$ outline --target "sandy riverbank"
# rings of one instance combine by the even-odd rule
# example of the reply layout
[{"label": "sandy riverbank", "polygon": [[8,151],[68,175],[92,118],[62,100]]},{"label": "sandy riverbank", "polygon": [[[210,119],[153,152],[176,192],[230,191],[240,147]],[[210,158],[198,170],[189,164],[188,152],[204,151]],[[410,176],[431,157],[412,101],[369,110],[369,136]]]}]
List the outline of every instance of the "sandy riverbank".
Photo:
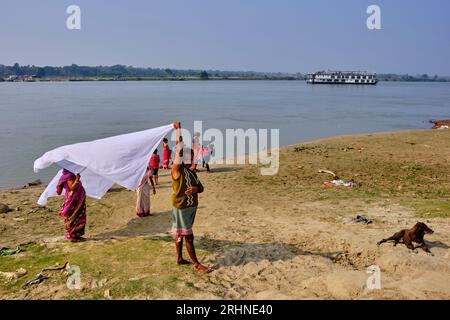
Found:
[{"label": "sandy riverbank", "polygon": [[[100,201],[88,199],[88,242],[73,244],[64,242],[62,221],[57,215],[61,199],[52,199],[46,208],[39,208],[35,203],[43,187],[0,190],[0,202],[19,210],[0,215],[0,247],[10,247],[25,243],[23,252],[7,257],[0,257],[0,271],[13,271],[23,266],[29,273],[12,282],[0,278],[0,298],[104,298],[107,289],[113,299],[131,298],[270,299],[373,299],[450,299],[450,130],[422,130],[337,137],[282,148],[280,154],[280,170],[277,176],[260,176],[258,166],[215,166],[211,175],[201,171],[200,176],[206,190],[200,197],[200,205],[194,231],[201,260],[215,267],[215,271],[205,276],[197,274],[191,267],[177,267],[174,263],[174,244],[167,232],[170,227],[170,179],[168,171],[162,172],[157,195],[151,199],[154,216],[140,219],[134,216],[135,193],[115,187]],[[419,220],[428,224],[436,232],[425,237],[434,256],[421,251],[412,254],[404,245],[393,247],[390,243],[377,248],[377,241],[401,229],[410,227]],[[51,278],[28,289],[21,289],[22,284],[44,267],[68,261],[81,267],[83,290],[68,290],[65,284],[66,276],[58,272],[51,273]],[[360,188],[324,187],[323,182],[331,179],[327,174],[318,173],[318,169],[329,169],[345,179],[353,179],[361,184]],[[375,264],[381,268],[381,290],[368,290],[366,267]],[[352,222],[351,217],[361,213],[375,220],[370,226]]]}]

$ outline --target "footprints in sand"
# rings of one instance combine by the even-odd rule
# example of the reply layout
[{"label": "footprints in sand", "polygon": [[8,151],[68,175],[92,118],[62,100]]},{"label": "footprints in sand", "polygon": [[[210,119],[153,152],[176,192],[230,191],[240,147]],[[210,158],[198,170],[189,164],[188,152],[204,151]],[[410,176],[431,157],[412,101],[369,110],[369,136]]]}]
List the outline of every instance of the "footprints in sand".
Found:
[{"label": "footprints in sand", "polygon": [[[268,243],[266,244],[246,244],[222,249],[207,258],[207,263],[214,264],[217,270],[210,275],[209,282],[205,285],[205,289],[212,290],[217,296],[228,299],[259,299],[270,296],[274,299],[279,298],[293,297],[292,288],[307,280],[312,272],[305,272],[307,268],[312,267],[318,272],[317,266],[321,266],[321,270],[330,269],[333,263],[326,257],[308,252],[303,252],[294,246],[281,243]],[[298,297],[303,295],[299,292]]]},{"label": "footprints in sand", "polygon": [[[334,221],[322,220],[315,216],[304,216],[294,219],[291,212],[270,211],[254,205],[228,212],[222,209],[217,210],[214,219],[228,221],[228,228],[225,233],[213,223],[208,224],[208,240],[216,243],[214,249],[204,262],[214,266],[216,270],[199,282],[199,287],[206,292],[212,292],[216,297],[226,299],[310,299],[317,298],[342,299],[386,297],[402,298],[409,295],[395,288],[408,281],[413,270],[423,270],[426,263],[436,263],[428,261],[428,256],[419,257],[387,247],[382,251],[375,245],[380,233],[376,227],[365,228],[353,223],[338,223]],[[384,290],[369,290],[366,285],[368,275],[366,271],[367,267],[374,264],[379,265],[382,271]],[[376,207],[369,213],[375,218],[384,213],[384,209]],[[438,298],[444,292],[440,289],[430,295]],[[449,260],[443,256],[439,264],[442,270],[443,262]],[[350,214],[340,219],[350,220]],[[210,240],[218,237],[225,240]],[[405,214],[406,221],[412,219]]]},{"label": "footprints in sand", "polygon": [[252,262],[254,263],[266,260],[270,261],[285,260],[291,259],[296,256],[297,249],[295,247],[280,243],[270,243],[268,244],[243,244],[237,247],[222,249],[215,254],[214,261],[218,266],[235,266],[244,265]]}]

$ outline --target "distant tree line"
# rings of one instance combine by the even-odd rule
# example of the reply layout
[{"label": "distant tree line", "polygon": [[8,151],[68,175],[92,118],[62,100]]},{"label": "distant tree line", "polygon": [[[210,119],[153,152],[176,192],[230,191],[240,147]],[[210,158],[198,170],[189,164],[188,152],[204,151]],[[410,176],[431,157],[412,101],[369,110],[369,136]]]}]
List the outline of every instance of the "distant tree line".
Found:
[{"label": "distant tree line", "polygon": [[416,75],[411,75],[407,74],[403,75],[393,74],[378,74],[377,77],[380,81],[430,81],[434,81],[441,82],[450,81],[450,77],[441,77],[437,75],[429,76],[428,74]]},{"label": "distant tree line", "polygon": [[165,68],[141,68],[130,66],[121,65],[105,66],[81,66],[74,64],[67,66],[60,67],[48,66],[41,67],[32,65],[25,65],[21,66],[17,63],[11,66],[0,65],[0,77],[5,77],[13,75],[21,76],[28,75],[34,75],[41,78],[54,78],[58,77],[73,78],[93,77],[91,78],[112,77],[135,78],[141,77],[148,78],[198,78],[204,80],[216,78],[256,78],[265,79],[282,78],[295,80],[295,75],[284,73],[270,73],[247,71],[231,71],[209,70],[198,70],[190,69],[184,70]]},{"label": "distant tree line", "polygon": [[[308,74],[296,73],[284,73],[244,71],[197,70],[193,69],[182,70],[178,69],[162,68],[142,68],[122,65],[104,66],[80,66],[75,64],[60,67],[50,66],[20,65],[16,63],[12,66],[8,66],[0,64],[0,81],[9,76],[35,76],[39,78],[67,78],[72,79],[95,78],[136,79],[143,78],[166,79],[199,79],[203,80],[218,79],[258,79],[262,80],[267,79],[305,80]],[[380,81],[450,81],[450,77],[441,77],[437,75],[429,76],[428,74],[418,75],[378,74],[377,76]]]}]

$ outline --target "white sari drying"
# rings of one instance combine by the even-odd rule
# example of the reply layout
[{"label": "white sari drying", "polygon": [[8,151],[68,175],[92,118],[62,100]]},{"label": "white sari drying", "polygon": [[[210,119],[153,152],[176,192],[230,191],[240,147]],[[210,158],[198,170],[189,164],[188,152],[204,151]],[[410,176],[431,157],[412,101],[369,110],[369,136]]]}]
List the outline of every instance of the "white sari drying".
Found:
[{"label": "white sari drying", "polygon": [[[135,190],[139,185],[145,173],[150,157],[161,141],[173,128],[172,124],[151,129],[87,142],[63,146],[47,152],[34,162],[34,172],[38,171],[48,167],[54,163],[76,174],[80,173],[82,182],[88,196],[99,199],[116,183],[128,189]],[[56,196],[56,186],[62,171],[61,169],[47,187],[38,200],[38,205],[46,205],[48,197]]]}]

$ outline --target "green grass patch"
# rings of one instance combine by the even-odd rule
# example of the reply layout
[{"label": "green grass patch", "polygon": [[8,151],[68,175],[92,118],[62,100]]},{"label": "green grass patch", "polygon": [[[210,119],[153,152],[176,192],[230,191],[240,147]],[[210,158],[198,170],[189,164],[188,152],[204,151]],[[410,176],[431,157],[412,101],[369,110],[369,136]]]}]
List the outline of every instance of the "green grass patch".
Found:
[{"label": "green grass patch", "polygon": [[[192,266],[177,266],[174,245],[166,239],[160,240],[147,239],[140,237],[116,241],[88,242],[78,243],[60,242],[50,249],[45,246],[34,244],[26,245],[23,252],[12,256],[0,257],[0,271],[14,271],[22,267],[29,271],[26,275],[14,281],[7,282],[0,279],[0,297],[22,297],[28,291],[28,298],[53,298],[51,293],[46,294],[40,287],[45,286],[50,286],[59,290],[59,296],[65,299],[104,299],[104,290],[109,289],[113,299],[123,299],[136,297],[143,298],[155,298],[171,296],[186,295],[199,290],[194,286],[187,284],[187,280],[197,277],[196,272]],[[52,271],[44,272],[52,278],[26,289],[22,289],[23,283],[32,278],[44,268],[57,264],[63,265],[66,261],[73,265],[80,266],[82,290],[69,290],[64,286],[68,276],[59,271]],[[106,279],[105,285],[98,287],[91,284]],[[198,248],[197,253],[200,257],[206,253],[204,249]]]},{"label": "green grass patch", "polygon": [[437,217],[442,218],[450,218],[450,202],[445,200],[434,200],[428,199],[430,200],[423,200],[413,201],[410,205],[415,209],[417,217],[426,218],[433,218]]}]

